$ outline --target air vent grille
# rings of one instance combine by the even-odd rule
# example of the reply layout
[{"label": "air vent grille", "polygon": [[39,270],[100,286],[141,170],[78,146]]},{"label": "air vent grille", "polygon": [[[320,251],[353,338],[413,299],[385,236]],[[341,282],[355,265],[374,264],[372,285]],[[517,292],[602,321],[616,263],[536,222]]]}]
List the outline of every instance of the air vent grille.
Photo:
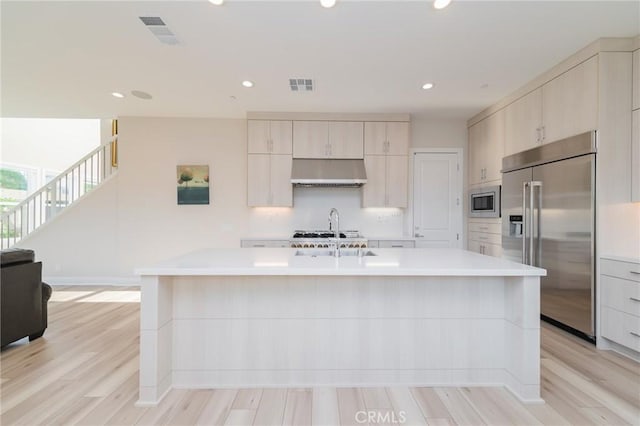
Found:
[{"label": "air vent grille", "polygon": [[139,18],[145,25],[150,26],[164,26],[166,25],[163,20],[159,17],[139,17]]},{"label": "air vent grille", "polygon": [[174,34],[160,17],[146,16],[139,18],[157,39],[164,44],[174,45],[179,43],[179,41]]},{"label": "air vent grille", "polygon": [[302,78],[289,78],[289,84],[291,91],[296,92],[310,92],[314,90],[314,82],[312,79]]}]

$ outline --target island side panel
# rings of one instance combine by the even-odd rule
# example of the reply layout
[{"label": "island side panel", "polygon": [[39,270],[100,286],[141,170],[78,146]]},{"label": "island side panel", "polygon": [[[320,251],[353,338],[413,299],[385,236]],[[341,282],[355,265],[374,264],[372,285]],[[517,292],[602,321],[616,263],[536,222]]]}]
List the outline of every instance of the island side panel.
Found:
[{"label": "island side panel", "polygon": [[540,277],[507,277],[505,287],[505,317],[506,377],[506,385],[522,402],[533,403],[543,403],[540,394]]},{"label": "island side panel", "polygon": [[141,284],[140,344],[140,378],[138,406],[152,406],[157,404],[171,388],[173,354],[173,290],[172,277],[160,276],[143,276]]},{"label": "island side panel", "polygon": [[259,277],[176,277],[174,283],[174,387],[301,386],[460,385],[503,385],[505,375],[504,334],[505,300],[504,277],[323,277],[265,276]]}]

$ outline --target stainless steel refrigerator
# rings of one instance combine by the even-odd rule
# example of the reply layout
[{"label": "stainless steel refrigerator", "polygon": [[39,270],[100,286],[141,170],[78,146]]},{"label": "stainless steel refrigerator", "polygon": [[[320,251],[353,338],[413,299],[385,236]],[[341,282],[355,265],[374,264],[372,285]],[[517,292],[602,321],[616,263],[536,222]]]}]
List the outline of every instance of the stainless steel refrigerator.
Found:
[{"label": "stainless steel refrigerator", "polygon": [[503,256],[511,260],[541,267],[547,270],[547,276],[541,278],[541,313],[543,319],[588,340],[594,341],[595,331],[595,181],[596,159],[596,131],[561,140],[503,158],[502,217],[502,234]]}]

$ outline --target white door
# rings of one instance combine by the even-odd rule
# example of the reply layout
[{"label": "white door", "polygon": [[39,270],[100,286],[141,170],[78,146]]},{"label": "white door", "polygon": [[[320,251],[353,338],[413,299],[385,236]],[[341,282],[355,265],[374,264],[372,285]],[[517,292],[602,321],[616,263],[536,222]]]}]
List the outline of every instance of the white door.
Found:
[{"label": "white door", "polygon": [[415,153],[413,157],[413,214],[414,236],[416,240],[416,247],[462,247],[462,176],[459,164],[458,152],[437,152],[435,153]]}]

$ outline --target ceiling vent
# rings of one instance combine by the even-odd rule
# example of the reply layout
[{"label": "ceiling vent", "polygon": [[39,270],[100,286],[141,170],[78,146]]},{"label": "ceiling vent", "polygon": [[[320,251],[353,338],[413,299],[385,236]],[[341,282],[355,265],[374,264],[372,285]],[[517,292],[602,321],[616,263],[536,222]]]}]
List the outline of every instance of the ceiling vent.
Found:
[{"label": "ceiling vent", "polygon": [[178,40],[174,34],[166,25],[163,20],[159,17],[148,16],[140,17],[139,18],[144,24],[156,37],[159,41],[165,44],[174,45],[179,44]]},{"label": "ceiling vent", "polygon": [[289,79],[289,84],[291,91],[296,92],[310,92],[314,90],[314,83],[312,79],[296,78]]}]

